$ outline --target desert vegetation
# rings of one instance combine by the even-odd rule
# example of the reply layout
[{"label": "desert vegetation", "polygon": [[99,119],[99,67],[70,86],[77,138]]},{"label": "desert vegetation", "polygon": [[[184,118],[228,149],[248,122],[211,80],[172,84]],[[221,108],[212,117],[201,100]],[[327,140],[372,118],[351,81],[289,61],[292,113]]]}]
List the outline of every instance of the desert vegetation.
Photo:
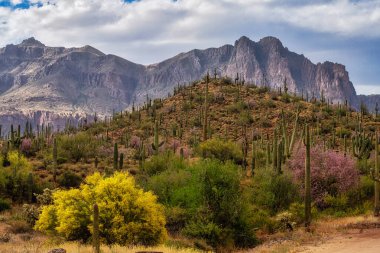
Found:
[{"label": "desert vegetation", "polygon": [[[147,98],[144,105],[132,107],[130,111],[115,112],[111,117],[100,119],[95,115],[92,123],[85,119],[78,125],[67,122],[64,130],[58,131],[51,126],[12,126],[9,133],[2,134],[0,164],[0,207],[4,224],[16,223],[27,233],[59,241],[63,248],[69,248],[79,242],[83,245],[83,252],[89,252],[93,247],[97,253],[102,248],[104,252],[112,247],[126,249],[133,247],[162,245],[187,252],[210,250],[222,252],[254,247],[261,243],[263,234],[272,234],[305,226],[307,231],[312,224],[320,219],[367,214],[379,215],[379,176],[377,127],[380,121],[377,115],[370,114],[364,106],[356,113],[347,102],[334,104],[324,98],[322,94],[292,94],[285,83],[275,89],[246,83],[238,76],[233,80],[215,75],[187,85],[179,85],[167,99]],[[13,239],[6,240],[0,239],[10,245]]]}]

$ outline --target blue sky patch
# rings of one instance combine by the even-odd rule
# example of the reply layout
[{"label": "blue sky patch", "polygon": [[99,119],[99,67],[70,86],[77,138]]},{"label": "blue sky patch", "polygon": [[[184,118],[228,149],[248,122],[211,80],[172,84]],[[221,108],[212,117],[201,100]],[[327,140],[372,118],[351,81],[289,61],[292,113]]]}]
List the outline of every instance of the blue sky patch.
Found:
[{"label": "blue sky patch", "polygon": [[24,0],[20,3],[15,5],[16,4],[11,4],[13,3],[9,0],[4,0],[2,1],[0,0],[0,7],[4,7],[14,9],[27,9],[31,7],[32,6],[42,7],[42,3],[38,2],[39,3],[32,3],[28,0]]}]

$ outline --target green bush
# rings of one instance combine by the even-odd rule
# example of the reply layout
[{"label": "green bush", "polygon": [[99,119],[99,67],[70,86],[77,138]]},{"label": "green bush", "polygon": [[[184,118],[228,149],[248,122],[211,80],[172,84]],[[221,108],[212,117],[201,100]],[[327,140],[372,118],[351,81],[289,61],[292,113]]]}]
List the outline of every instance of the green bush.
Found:
[{"label": "green bush", "polygon": [[2,168],[4,157],[0,157],[0,190],[5,196],[10,198],[14,201],[20,201],[28,200],[30,196],[31,192],[35,192],[38,191],[38,185],[30,180],[29,176],[31,172],[31,166],[26,157],[17,151],[12,151],[6,154],[7,163],[7,167]]},{"label": "green bush", "polygon": [[81,177],[74,173],[70,171],[65,171],[63,174],[58,177],[58,181],[59,185],[65,188],[69,188],[73,187],[74,188],[79,187],[82,181],[82,177]]},{"label": "green bush", "polygon": [[224,247],[222,248],[239,247],[252,247],[257,243],[252,222],[252,212],[250,212],[248,202],[245,198],[240,187],[240,181],[242,177],[239,167],[230,162],[224,164],[216,160],[202,161],[195,165],[195,169],[201,172],[199,175],[200,189],[202,204],[196,213],[186,227],[184,232],[191,237],[206,239],[207,243],[215,248]]},{"label": "green bush", "polygon": [[[305,220],[305,208],[304,203],[297,202],[293,202],[289,207],[288,212],[290,213],[293,220],[296,224],[302,224]],[[319,217],[318,216],[319,212],[317,208],[314,206],[312,206],[311,213],[313,218]]]},{"label": "green bush", "polygon": [[2,198],[0,198],[0,212],[4,212],[3,211],[11,209],[11,205],[10,202]]},{"label": "green bush", "polygon": [[297,186],[293,182],[291,176],[285,172],[284,174],[278,175],[272,170],[261,168],[255,171],[256,172],[253,178],[252,189],[253,203],[264,209],[269,211],[272,215],[280,211],[288,209],[289,205],[299,199],[299,194]]},{"label": "green bush", "polygon": [[166,205],[166,212],[169,230],[173,232],[179,231],[183,234],[196,238],[206,240],[208,244],[216,248],[222,245],[224,247],[231,245],[242,247],[251,246],[256,243],[254,232],[256,218],[250,208],[249,202],[240,186],[240,181],[242,178],[241,168],[231,162],[224,163],[218,160],[202,160],[190,165],[185,163],[182,167],[174,166],[168,166],[167,170],[148,178],[146,185],[147,190],[151,190],[158,196],[158,200]]},{"label": "green bush", "polygon": [[231,160],[238,164],[241,164],[243,160],[243,155],[241,149],[234,143],[230,141],[226,141],[214,138],[213,138],[201,143],[199,146],[199,152],[203,158],[214,158],[224,162],[228,160]]},{"label": "green bush", "polygon": [[240,101],[235,103],[234,103],[228,106],[227,107],[227,111],[230,113],[240,113],[244,110],[248,109],[248,104],[242,101]]},{"label": "green bush", "polygon": [[98,148],[100,145],[100,141],[95,138],[84,132],[79,133],[72,136],[62,135],[57,138],[58,148],[58,153],[61,159],[66,159],[65,158],[74,162],[78,162],[82,159],[86,161],[87,159],[96,157],[98,154]]},{"label": "green bush", "polygon": [[170,151],[168,151],[162,154],[152,156],[150,159],[145,161],[142,166],[142,170],[148,175],[151,176],[156,175],[169,169],[174,168],[179,169],[184,168],[185,165],[183,160],[179,157],[175,155]]}]

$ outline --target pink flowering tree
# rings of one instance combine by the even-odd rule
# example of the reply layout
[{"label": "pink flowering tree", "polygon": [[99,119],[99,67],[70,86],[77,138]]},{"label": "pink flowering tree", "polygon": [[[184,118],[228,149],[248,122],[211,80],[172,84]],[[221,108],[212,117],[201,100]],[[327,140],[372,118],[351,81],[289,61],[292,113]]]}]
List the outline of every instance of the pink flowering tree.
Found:
[{"label": "pink flowering tree", "polygon": [[[355,162],[353,158],[349,156],[345,157],[343,153],[332,150],[323,151],[322,147],[319,146],[311,148],[311,185],[312,199],[317,205],[319,207],[323,208],[325,196],[329,195],[334,196],[347,192],[358,185],[359,181],[359,173],[355,166]],[[294,182],[300,185],[302,189],[302,193],[304,193],[305,163],[305,149],[303,146],[295,151],[288,164],[290,169],[293,173]]]},{"label": "pink flowering tree", "polygon": [[32,150],[32,140],[29,138],[25,138],[24,140],[23,138],[20,148],[21,152],[25,154],[26,155],[30,155],[30,154]]}]

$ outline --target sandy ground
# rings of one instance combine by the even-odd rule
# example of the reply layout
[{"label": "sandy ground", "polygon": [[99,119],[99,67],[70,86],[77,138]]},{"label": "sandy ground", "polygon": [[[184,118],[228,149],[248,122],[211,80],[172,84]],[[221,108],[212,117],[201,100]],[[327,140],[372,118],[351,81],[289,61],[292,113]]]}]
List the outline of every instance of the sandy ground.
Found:
[{"label": "sandy ground", "polygon": [[372,216],[359,216],[353,217],[320,220],[312,225],[310,233],[305,232],[305,228],[299,228],[294,231],[278,233],[262,238],[264,243],[255,248],[241,251],[237,253],[380,253],[380,220]]},{"label": "sandy ground", "polygon": [[361,230],[357,229],[353,230],[346,231],[347,233],[341,235],[337,235],[330,239],[315,246],[306,246],[305,249],[300,249],[300,251],[297,250],[296,252],[314,253],[363,253],[380,253],[380,229],[369,229]]}]

